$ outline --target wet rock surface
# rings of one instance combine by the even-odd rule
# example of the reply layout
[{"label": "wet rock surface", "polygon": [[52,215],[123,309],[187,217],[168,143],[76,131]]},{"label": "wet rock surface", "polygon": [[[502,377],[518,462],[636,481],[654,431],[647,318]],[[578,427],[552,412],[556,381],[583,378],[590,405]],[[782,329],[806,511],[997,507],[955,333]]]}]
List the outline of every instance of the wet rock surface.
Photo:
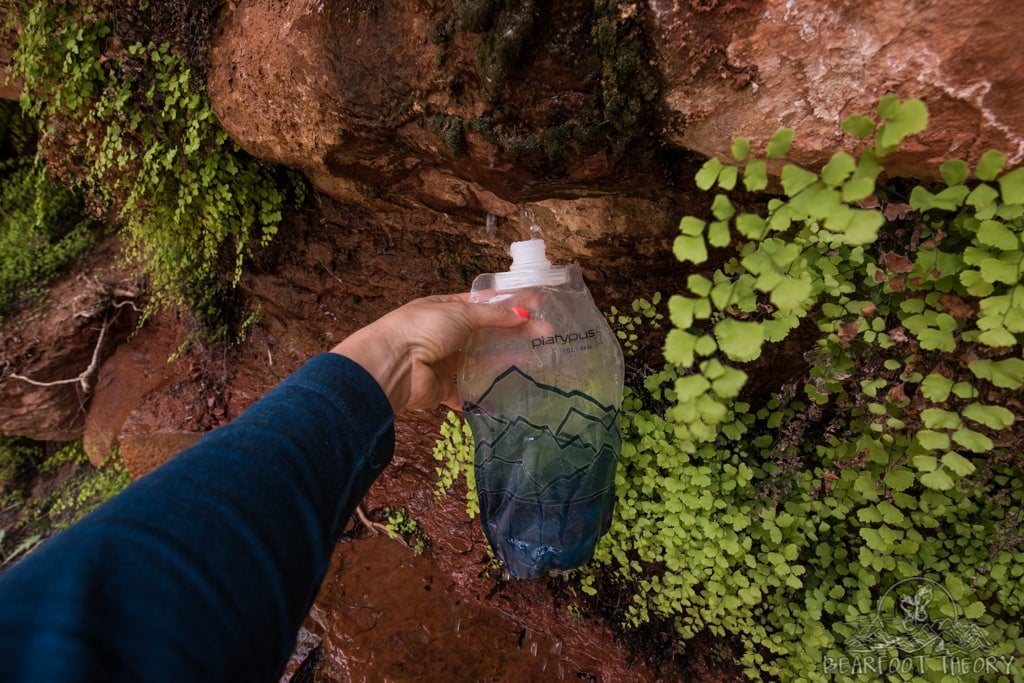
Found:
[{"label": "wet rock surface", "polygon": [[117,240],[108,240],[80,264],[73,274],[55,285],[44,304],[6,320],[0,340],[0,433],[23,436],[42,441],[70,441],[82,438],[89,400],[97,382],[101,365],[129,335],[137,320],[136,302],[140,295],[139,285],[124,266],[117,264]]}]

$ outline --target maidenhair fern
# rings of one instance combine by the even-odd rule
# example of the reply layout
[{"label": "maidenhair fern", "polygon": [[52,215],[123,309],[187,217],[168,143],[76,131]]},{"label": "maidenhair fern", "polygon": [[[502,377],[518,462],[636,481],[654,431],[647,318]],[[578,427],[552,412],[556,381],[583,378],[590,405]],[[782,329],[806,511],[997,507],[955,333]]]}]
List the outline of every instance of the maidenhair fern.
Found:
[{"label": "maidenhair fern", "polygon": [[[860,153],[837,152],[818,173],[785,162],[794,132],[777,132],[759,159],[744,138],[731,147],[735,164],[711,158],[695,175],[698,187],[713,194],[706,215],[683,217],[672,251],[686,269],[679,278],[686,288],[668,299],[667,365],[625,390],[615,516],[594,557],[632,597],[621,609],[627,626],[669,620],[683,642],[705,632],[740,643],[737,660],[749,677],[788,680],[943,680],[950,675],[952,641],[934,644],[903,668],[906,652],[880,642],[870,656],[898,667],[867,670],[851,649],[878,615],[878,600],[900,580],[932,581],[956,601],[957,614],[937,615],[980,633],[969,661],[1002,663],[1004,680],[1022,680],[1024,551],[1020,389],[1024,383],[1024,170],[1005,170],[1005,156],[990,151],[972,168],[958,160],[942,165],[940,184],[886,180],[884,162],[906,136],[925,130],[928,111],[922,102],[882,98],[875,118],[855,115],[842,123]],[[776,377],[776,394],[756,399],[745,392],[751,360]],[[762,211],[749,210],[752,195],[769,189],[768,160],[780,163],[781,195],[762,197]],[[625,342],[643,334],[641,318],[615,315]],[[582,589],[593,595],[606,586],[584,571]],[[780,342],[785,342],[788,361],[765,368]],[[958,671],[959,680],[988,679],[988,671]],[[463,461],[469,448],[466,434],[460,434]]]}]

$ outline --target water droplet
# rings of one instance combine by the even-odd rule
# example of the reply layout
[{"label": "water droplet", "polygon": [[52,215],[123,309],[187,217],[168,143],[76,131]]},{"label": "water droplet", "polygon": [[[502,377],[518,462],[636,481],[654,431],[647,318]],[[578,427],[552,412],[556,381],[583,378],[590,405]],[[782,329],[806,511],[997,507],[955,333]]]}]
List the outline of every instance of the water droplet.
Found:
[{"label": "water droplet", "polygon": [[530,239],[542,239],[542,230],[536,220],[533,210],[525,207],[522,210],[522,224],[528,228],[530,235]]},{"label": "water droplet", "polygon": [[530,648],[530,652],[532,656],[536,657],[538,649],[537,644],[536,642],[532,642]]}]

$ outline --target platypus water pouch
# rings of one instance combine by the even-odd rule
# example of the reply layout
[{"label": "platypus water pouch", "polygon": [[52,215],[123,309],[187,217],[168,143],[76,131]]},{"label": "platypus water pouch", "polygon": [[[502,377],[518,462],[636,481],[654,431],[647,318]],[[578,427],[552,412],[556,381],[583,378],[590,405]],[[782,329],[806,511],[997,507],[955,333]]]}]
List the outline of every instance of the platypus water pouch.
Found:
[{"label": "platypus water pouch", "polygon": [[512,576],[535,579],[550,570],[568,570],[589,562],[598,539],[608,530],[615,498],[614,479],[621,443],[619,425],[624,369],[620,345],[593,301],[577,265],[552,266],[546,257],[543,239],[512,243],[513,264],[508,272],[480,275],[473,283],[471,300],[527,309],[530,322],[513,330],[484,329],[476,333],[464,350],[458,381],[460,399],[475,440],[475,476],[481,519],[487,539]]}]

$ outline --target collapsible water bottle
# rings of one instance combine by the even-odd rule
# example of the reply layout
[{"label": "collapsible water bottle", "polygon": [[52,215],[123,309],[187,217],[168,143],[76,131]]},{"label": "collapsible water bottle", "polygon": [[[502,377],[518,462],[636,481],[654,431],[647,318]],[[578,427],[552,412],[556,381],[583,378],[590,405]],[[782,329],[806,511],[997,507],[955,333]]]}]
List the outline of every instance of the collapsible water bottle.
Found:
[{"label": "collapsible water bottle", "polygon": [[589,562],[598,539],[608,530],[615,498],[614,485],[616,466],[621,444],[619,417],[623,388],[624,365],[620,345],[592,299],[577,265],[553,266],[546,257],[544,240],[532,239],[511,244],[512,265],[508,272],[480,275],[474,281],[470,300],[523,308],[530,312],[530,322],[513,330],[487,329],[477,331],[464,350],[458,381],[460,399],[475,440],[475,476],[482,524],[489,544],[513,577],[536,578],[551,570],[568,570]]}]

